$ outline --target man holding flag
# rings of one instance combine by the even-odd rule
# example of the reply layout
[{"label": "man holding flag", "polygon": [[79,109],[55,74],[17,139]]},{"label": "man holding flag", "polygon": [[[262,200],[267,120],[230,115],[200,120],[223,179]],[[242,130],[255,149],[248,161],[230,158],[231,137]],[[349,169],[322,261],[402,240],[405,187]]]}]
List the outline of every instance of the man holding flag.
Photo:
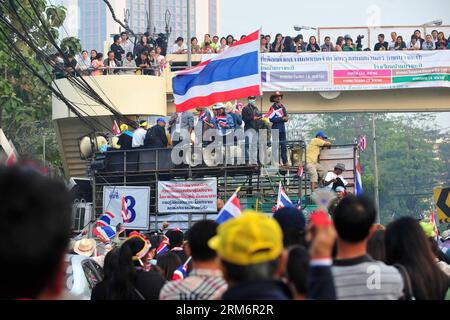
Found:
[{"label": "man holding flag", "polygon": [[277,92],[270,97],[270,102],[273,102],[273,104],[269,111],[264,118],[268,118],[272,124],[272,130],[278,130],[279,136],[279,145],[281,149],[281,154],[282,166],[288,166],[287,151],[287,143],[285,123],[287,123],[289,120],[285,106],[281,102],[284,96],[279,92]]},{"label": "man holding flag", "polygon": [[217,220],[216,218],[216,223],[221,224],[233,218],[235,218],[241,215],[241,208],[239,200],[237,196],[240,190],[240,188],[238,188],[231,198],[227,202],[219,213]]}]

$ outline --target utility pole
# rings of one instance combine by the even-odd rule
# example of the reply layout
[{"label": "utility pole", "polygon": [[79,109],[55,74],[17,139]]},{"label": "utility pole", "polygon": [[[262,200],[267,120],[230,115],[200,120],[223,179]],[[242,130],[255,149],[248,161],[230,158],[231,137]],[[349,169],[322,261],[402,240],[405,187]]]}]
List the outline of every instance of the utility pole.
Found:
[{"label": "utility pole", "polygon": [[376,222],[379,224],[381,221],[380,213],[379,196],[379,176],[378,171],[377,154],[377,150],[376,123],[376,114],[372,112],[372,125],[373,147],[373,154],[374,176],[374,192],[375,204],[377,213]]},{"label": "utility pole", "polygon": [[43,164],[45,168],[46,166],[46,135],[44,131],[43,138]]},{"label": "utility pole", "polygon": [[186,39],[188,51],[188,68],[191,68],[192,66],[192,57],[191,40],[190,42],[191,36],[191,0],[187,0],[187,39]]}]

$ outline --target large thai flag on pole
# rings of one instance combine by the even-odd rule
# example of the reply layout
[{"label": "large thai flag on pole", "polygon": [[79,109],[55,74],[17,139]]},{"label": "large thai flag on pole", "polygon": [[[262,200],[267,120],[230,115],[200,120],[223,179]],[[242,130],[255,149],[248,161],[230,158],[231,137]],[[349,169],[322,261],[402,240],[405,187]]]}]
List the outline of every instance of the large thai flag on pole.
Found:
[{"label": "large thai flag on pole", "polygon": [[276,210],[278,210],[284,208],[294,207],[290,199],[286,193],[282,185],[281,180],[279,184],[279,189],[277,201]]},{"label": "large thai flag on pole", "polygon": [[173,90],[177,112],[181,112],[200,107],[208,107],[219,102],[227,101],[261,95],[260,54],[260,31],[258,30],[237,42],[225,51],[202,63],[193,68],[177,72],[173,80]]},{"label": "large thai flag on pole", "polygon": [[358,158],[357,160],[356,167],[355,186],[355,195],[362,195],[363,191],[362,181],[361,170],[360,164]]},{"label": "large thai flag on pole", "polygon": [[233,218],[235,218],[241,215],[241,208],[239,200],[237,196],[240,190],[240,188],[238,188],[238,189],[228,201],[219,213],[217,218],[216,221],[219,225]]}]

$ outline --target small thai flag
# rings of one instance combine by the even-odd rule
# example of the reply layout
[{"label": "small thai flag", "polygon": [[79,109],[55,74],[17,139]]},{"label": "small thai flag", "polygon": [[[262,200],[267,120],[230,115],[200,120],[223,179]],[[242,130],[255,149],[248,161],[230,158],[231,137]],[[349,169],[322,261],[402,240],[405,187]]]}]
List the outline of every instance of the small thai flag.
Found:
[{"label": "small thai flag", "polygon": [[110,226],[106,226],[102,227],[98,226],[93,230],[93,234],[99,238],[101,242],[102,242],[106,243],[111,241],[116,235],[116,228]]},{"label": "small thai flag", "polygon": [[435,215],[434,210],[431,210],[430,220],[434,228],[434,229],[436,236],[436,240],[440,239],[439,238],[439,230],[436,223]]},{"label": "small thai flag", "polygon": [[168,237],[164,236],[164,237],[161,243],[157,249],[156,254],[156,256],[159,256],[164,254],[168,252],[169,252],[169,244],[170,242]]},{"label": "small thai flag", "polygon": [[355,195],[362,195],[363,191],[362,180],[361,173],[361,169],[360,164],[358,159],[357,161],[356,168],[355,187]]},{"label": "small thai flag", "polygon": [[282,108],[280,108],[276,110],[272,107],[268,110],[270,111],[263,117],[271,120],[275,118],[280,117],[280,118],[284,117],[284,113]]},{"label": "small thai flag", "polygon": [[102,216],[100,216],[96,223],[98,226],[103,227],[109,226],[111,224],[111,220],[114,219],[114,215],[113,214],[109,212],[105,212]]},{"label": "small thai flag", "polygon": [[182,280],[186,278],[187,274],[188,265],[191,259],[191,257],[189,257],[186,262],[182,265],[176,270],[174,272],[172,279],[172,281],[177,281]]},{"label": "small thai flag", "polygon": [[279,189],[276,208],[278,210],[283,208],[287,208],[294,207],[290,199],[287,195],[282,185],[281,180],[279,184]]},{"label": "small thai flag", "polygon": [[304,169],[302,163],[300,166],[297,175],[298,173],[298,177],[302,177],[304,173]]},{"label": "small thai flag", "polygon": [[221,224],[233,218],[235,218],[241,215],[241,208],[239,200],[237,195],[240,189],[241,188],[239,188],[228,201],[224,206],[220,212],[219,212],[217,220],[216,218],[216,223]]},{"label": "small thai flag", "polygon": [[361,151],[365,151],[367,148],[367,137],[365,136],[361,136],[360,139],[359,143],[359,147]]},{"label": "small thai flag", "polygon": [[198,117],[198,121],[201,122],[205,122],[207,119],[207,115],[206,111],[202,111],[199,115]]},{"label": "small thai flag", "polygon": [[124,195],[122,198],[122,214],[123,222],[125,223],[129,223],[128,210],[126,200]]},{"label": "small thai flag", "polygon": [[114,120],[114,124],[113,131],[114,135],[117,136],[121,134],[120,128],[116,120]]}]

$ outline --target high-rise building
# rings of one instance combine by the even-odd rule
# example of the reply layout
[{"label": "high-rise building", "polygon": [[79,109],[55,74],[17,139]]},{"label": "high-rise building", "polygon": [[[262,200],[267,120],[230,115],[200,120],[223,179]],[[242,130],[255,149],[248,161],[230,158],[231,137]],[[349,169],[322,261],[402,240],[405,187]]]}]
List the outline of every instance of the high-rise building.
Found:
[{"label": "high-rise building", "polygon": [[[150,21],[150,33],[166,33],[166,26],[170,27],[171,33],[169,44],[173,43],[178,36],[187,37],[187,0],[127,0],[127,7],[129,11],[129,24],[131,29],[136,32],[141,33],[148,31],[149,19]],[[219,31],[219,0],[191,0],[191,35],[201,37],[206,33],[217,34]]]},{"label": "high-rise building", "polygon": [[[64,27],[60,32],[61,37],[66,37],[67,33],[71,36],[78,37],[81,41],[83,49],[90,50],[94,49],[100,52],[104,52],[107,45],[110,41],[110,35],[120,32],[120,26],[113,19],[109,10],[103,1],[95,0],[53,0],[52,3],[56,5],[59,4],[64,5],[67,9],[67,15]],[[126,0],[109,0],[112,6],[118,19],[123,20],[125,16]]]},{"label": "high-rise building", "polygon": [[[187,0],[109,0],[118,19],[122,21],[128,19],[129,26],[136,33],[143,33],[148,31],[149,17],[151,26],[150,33],[166,33],[166,25],[168,25],[171,31],[169,47],[179,35],[187,39]],[[68,9],[67,18],[60,36],[67,37],[66,31],[69,35],[80,38],[83,48],[89,50],[94,49],[101,52],[107,51],[107,44],[111,43],[111,35],[119,32],[121,28],[113,19],[111,14],[104,1],[98,0],[52,0],[52,4],[62,4]],[[209,33],[215,35],[219,33],[219,0],[191,0],[191,35],[199,37],[199,41],[202,42],[204,34]]]}]

